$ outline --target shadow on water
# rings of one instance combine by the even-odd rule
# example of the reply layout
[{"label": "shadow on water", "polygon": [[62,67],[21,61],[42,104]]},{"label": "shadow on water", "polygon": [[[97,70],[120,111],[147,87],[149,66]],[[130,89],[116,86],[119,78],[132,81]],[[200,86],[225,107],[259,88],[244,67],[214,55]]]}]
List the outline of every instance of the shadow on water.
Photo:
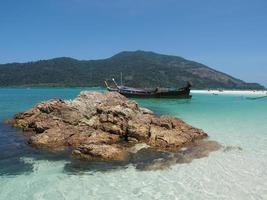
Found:
[{"label": "shadow on water", "polygon": [[216,141],[202,140],[204,141],[198,141],[187,146],[175,152],[167,152],[159,151],[155,149],[151,148],[144,148],[140,150],[135,154],[131,154],[127,160],[121,161],[102,161],[94,162],[90,161],[85,161],[74,159],[70,162],[65,165],[64,169],[65,173],[72,174],[80,174],[86,172],[90,172],[92,173],[98,171],[103,172],[107,172],[111,170],[125,169],[129,166],[132,166],[141,171],[162,170],[167,169],[176,164],[190,163],[192,160],[207,157],[209,153],[217,150],[221,147]]},{"label": "shadow on water", "polygon": [[24,156],[27,151],[29,150],[26,144],[25,143],[25,139],[14,129],[9,126],[4,124],[0,124],[0,175],[14,175],[22,173],[31,172],[32,170],[32,166],[33,165],[24,163],[20,158],[20,157]]},{"label": "shadow on water", "polygon": [[27,144],[27,141],[22,132],[6,124],[0,123],[0,175],[17,175],[22,174],[29,173],[33,172],[33,164],[31,163],[24,162],[22,158],[26,157],[30,157],[36,160],[52,160],[50,161],[57,160],[67,160],[69,153],[52,153],[45,151],[38,150],[31,147]]},{"label": "shadow on water", "polygon": [[85,161],[69,157],[70,153],[69,151],[55,153],[34,149],[28,145],[26,139],[19,130],[15,129],[8,125],[0,124],[0,138],[1,136],[0,145],[0,176],[9,176],[32,173],[34,169],[34,162],[25,162],[23,158],[31,158],[35,161],[41,160],[58,161],[65,161],[64,172],[70,174],[92,173],[97,171],[106,172],[113,170],[125,169],[130,166],[134,166],[138,170],[161,170],[166,169],[175,164],[184,163],[189,163],[194,159],[200,158],[208,156],[210,152],[218,150],[220,146],[217,142],[206,140],[196,142],[175,152],[167,152],[159,151],[153,148],[143,148],[136,153],[132,154],[125,161]]},{"label": "shadow on water", "polygon": [[[69,174],[75,174],[79,175],[84,173],[91,174],[95,172],[109,172],[109,171],[126,169],[127,167],[132,166],[141,171],[160,170],[167,169],[176,164],[190,163],[195,159],[206,157],[212,152],[220,149],[224,152],[235,151],[242,151],[242,147],[228,146],[225,147],[214,141],[208,140],[200,140],[186,146],[174,152],[166,152],[157,150],[147,146],[144,148],[138,149],[137,153],[132,153],[125,161],[90,161],[75,159],[70,156],[70,151],[68,150],[64,152],[50,152],[33,148],[28,145],[26,139],[20,131],[4,124],[0,124],[0,176],[11,176],[23,174],[31,174],[34,170],[34,163],[40,161],[47,160],[52,162],[55,161],[64,161],[64,173]],[[24,158],[28,158],[33,159],[34,162],[27,162]]]}]

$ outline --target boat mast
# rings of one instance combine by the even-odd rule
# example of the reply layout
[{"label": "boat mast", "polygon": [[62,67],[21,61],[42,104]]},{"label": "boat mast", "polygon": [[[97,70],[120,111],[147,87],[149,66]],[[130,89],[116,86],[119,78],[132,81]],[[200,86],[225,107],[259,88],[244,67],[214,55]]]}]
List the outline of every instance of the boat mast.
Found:
[{"label": "boat mast", "polygon": [[117,88],[119,88],[119,87],[116,82],[114,78],[112,78],[112,80]]}]

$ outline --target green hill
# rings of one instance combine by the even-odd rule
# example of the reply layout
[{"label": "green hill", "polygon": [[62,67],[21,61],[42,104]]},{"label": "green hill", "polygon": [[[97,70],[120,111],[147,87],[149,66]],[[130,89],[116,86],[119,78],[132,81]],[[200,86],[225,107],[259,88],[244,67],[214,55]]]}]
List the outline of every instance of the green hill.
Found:
[{"label": "green hill", "polygon": [[188,81],[192,81],[195,88],[213,88],[236,89],[264,89],[264,87],[256,83],[247,83],[223,73],[210,68],[202,64],[179,57],[159,54],[151,52],[138,51],[132,52],[121,52],[107,59],[95,60],[78,60],[65,57],[26,63],[13,63],[0,65],[0,86],[64,86],[68,87],[73,86],[77,87],[90,86],[103,86],[103,80],[114,77],[119,81],[121,71],[123,74],[123,81],[125,85],[143,87],[179,87],[184,85]]}]

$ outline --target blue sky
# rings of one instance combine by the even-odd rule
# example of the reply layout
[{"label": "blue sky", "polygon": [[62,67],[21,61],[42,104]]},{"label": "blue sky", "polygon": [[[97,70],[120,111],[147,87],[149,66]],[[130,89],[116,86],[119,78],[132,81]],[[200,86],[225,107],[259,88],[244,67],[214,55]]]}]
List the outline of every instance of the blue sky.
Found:
[{"label": "blue sky", "polygon": [[92,59],[105,58],[124,50],[147,50],[167,54],[177,55],[206,64],[211,67],[250,82],[259,82],[267,86],[267,0],[261,0],[22,0],[0,0],[0,63],[15,62],[20,62],[64,56],[68,56],[80,59]]}]

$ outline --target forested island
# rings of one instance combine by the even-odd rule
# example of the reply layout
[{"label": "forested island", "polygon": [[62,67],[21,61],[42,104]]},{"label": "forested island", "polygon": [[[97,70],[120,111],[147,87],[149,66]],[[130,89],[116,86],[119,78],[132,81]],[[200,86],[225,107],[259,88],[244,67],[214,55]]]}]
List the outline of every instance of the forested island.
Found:
[{"label": "forested island", "polygon": [[142,51],[124,51],[106,59],[92,60],[79,60],[67,57],[63,57],[24,63],[9,63],[0,65],[0,87],[49,87],[86,87],[103,86],[103,80],[113,78],[120,79],[120,74],[123,73],[123,82],[125,85],[148,88],[157,87],[180,87],[185,85],[187,81],[191,81],[196,89],[241,89],[243,90],[248,89],[257,90],[264,89],[264,86],[256,83],[247,83],[224,73],[220,72],[200,63],[188,60],[184,58],[176,56],[165,55],[152,52]]}]

